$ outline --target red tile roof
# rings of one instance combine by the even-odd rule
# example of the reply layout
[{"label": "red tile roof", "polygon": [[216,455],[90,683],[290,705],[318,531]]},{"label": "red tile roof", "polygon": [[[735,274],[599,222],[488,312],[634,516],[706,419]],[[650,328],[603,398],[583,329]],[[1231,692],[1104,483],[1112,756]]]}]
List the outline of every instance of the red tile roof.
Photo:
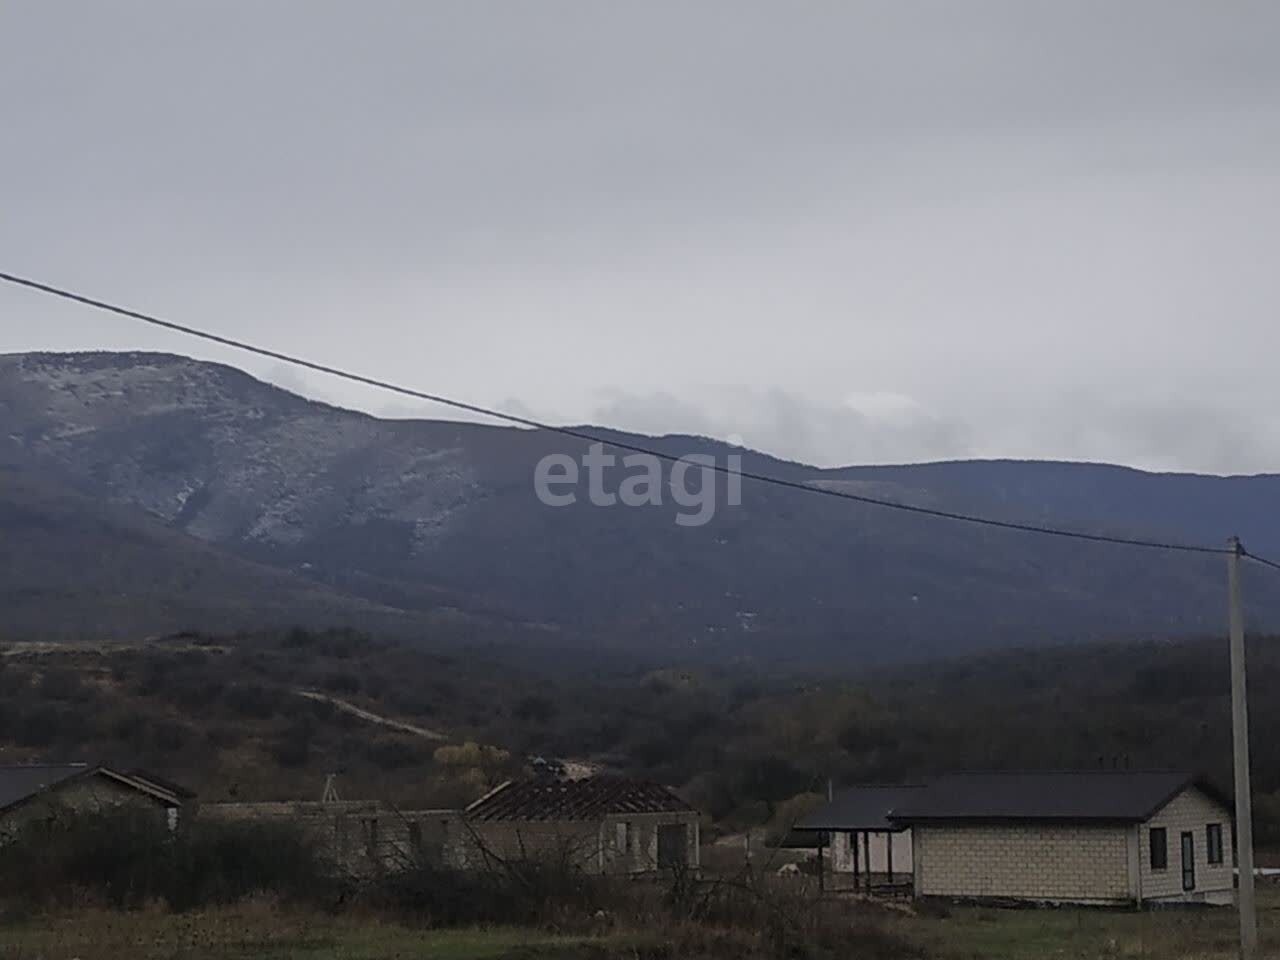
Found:
[{"label": "red tile roof", "polygon": [[562,780],[542,779],[508,782],[471,804],[465,811],[467,818],[482,821],[573,821],[595,820],[611,814],[678,812],[687,812],[693,809],[666,787],[654,783],[615,777],[593,777],[580,780]]}]

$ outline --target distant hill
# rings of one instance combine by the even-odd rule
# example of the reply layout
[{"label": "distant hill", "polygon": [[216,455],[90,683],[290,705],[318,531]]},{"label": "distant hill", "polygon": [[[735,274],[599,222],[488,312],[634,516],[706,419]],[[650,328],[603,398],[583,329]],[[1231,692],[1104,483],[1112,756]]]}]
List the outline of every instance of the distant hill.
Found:
[{"label": "distant hill", "polygon": [[[105,504],[70,488],[58,480],[11,464],[0,463],[0,600],[4,613],[0,639],[108,639],[177,631],[201,622],[225,631],[265,625],[325,625],[351,622],[394,634],[428,630],[430,618],[343,593],[290,572],[234,556],[131,508]],[[449,623],[448,632],[466,619],[458,614]]]},{"label": "distant hill", "polygon": [[[346,800],[386,800],[402,808],[451,807],[472,801],[496,781],[517,774],[531,757],[564,759],[682,787],[688,799],[728,831],[786,821],[789,799],[825,784],[909,781],[956,769],[1190,768],[1230,784],[1231,732],[1228,657],[1223,639],[1101,644],[990,653],[920,665],[886,667],[855,677],[792,673],[773,664],[690,664],[655,670],[625,664],[580,674],[553,664],[529,666],[480,650],[461,657],[368,638],[355,632],[290,629],[227,635],[182,634],[139,643],[4,644],[0,651],[0,749],[10,762],[93,758],[154,769],[199,792],[202,801],[318,798],[327,775],[336,772]],[[1261,848],[1280,846],[1280,713],[1280,699],[1261,695],[1280,684],[1280,647],[1275,636],[1258,636],[1249,648],[1255,834]]]},{"label": "distant hill", "polygon": [[[496,633],[514,644],[544,641],[663,656],[673,652],[717,658],[766,657],[817,663],[874,663],[1053,641],[1219,632],[1225,619],[1222,559],[1082,544],[927,518],[743,482],[741,507],[720,507],[706,526],[680,526],[677,505],[599,508],[588,504],[584,482],[574,506],[548,508],[534,496],[534,465],[552,451],[580,458],[587,444],[545,432],[444,421],[388,421],[302,399],[229,367],[159,353],[13,354],[0,361],[0,539],[0,595],[23,611],[15,626],[52,632],[106,621],[121,609],[131,630],[221,626],[209,617],[327,620],[421,630],[420,624],[447,614],[477,638]],[[1280,554],[1280,478],[1152,474],[1106,465],[997,461],[820,470],[694,437],[610,435],[675,454],[741,455],[747,469],[897,500],[1085,529],[1217,544],[1238,531],[1256,550]],[[1280,588],[1250,575],[1250,615],[1259,626],[1280,627]],[[156,571],[190,570],[187,589],[170,589]],[[52,501],[31,491],[62,490]],[[38,563],[23,564],[27,543]]]}]

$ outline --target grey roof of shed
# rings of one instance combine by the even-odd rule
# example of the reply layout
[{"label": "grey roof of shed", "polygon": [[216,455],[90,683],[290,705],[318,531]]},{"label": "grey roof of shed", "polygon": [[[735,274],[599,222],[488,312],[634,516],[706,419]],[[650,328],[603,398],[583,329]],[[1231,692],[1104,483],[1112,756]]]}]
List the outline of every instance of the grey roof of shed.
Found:
[{"label": "grey roof of shed", "polygon": [[798,831],[894,831],[904,828],[888,819],[891,811],[905,804],[909,805],[915,796],[927,788],[923,783],[902,785],[863,785],[842,790],[836,794],[831,801],[797,822],[794,829]]},{"label": "grey roof of shed", "polygon": [[892,810],[888,818],[899,825],[935,821],[1020,821],[1031,820],[1115,822],[1144,822],[1187,788],[1194,786],[1226,807],[1227,797],[1203,777],[1180,771],[1096,770],[1086,771],[978,773],[950,774],[931,779],[925,789],[915,792]]}]

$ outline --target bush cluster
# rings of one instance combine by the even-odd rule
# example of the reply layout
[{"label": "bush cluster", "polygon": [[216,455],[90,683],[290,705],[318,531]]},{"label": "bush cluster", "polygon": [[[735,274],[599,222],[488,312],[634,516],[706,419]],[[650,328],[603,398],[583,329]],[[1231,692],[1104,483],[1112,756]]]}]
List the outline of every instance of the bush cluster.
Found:
[{"label": "bush cluster", "polygon": [[442,927],[495,924],[577,926],[590,922],[598,913],[615,911],[623,904],[625,891],[618,882],[586,873],[566,863],[554,861],[519,860],[474,871],[457,871],[422,862],[384,875],[370,882],[359,894],[363,903],[392,913],[404,921]]},{"label": "bush cluster", "polygon": [[6,869],[0,872],[0,899],[38,909],[96,904],[127,910],[160,902],[175,912],[234,902],[261,895],[329,910],[352,906],[404,922],[433,927],[516,925],[583,933],[621,927],[639,935],[634,956],[717,958],[765,957],[792,960],[836,960],[856,945],[859,957],[900,958],[917,955],[903,941],[884,930],[864,906],[820,900],[809,887],[775,882],[762,874],[710,879],[682,870],[658,883],[639,883],[587,873],[568,859],[488,859],[478,870],[450,871],[421,857],[362,880],[342,879],[294,823],[196,820],[173,832],[151,811],[118,809],[96,812],[58,811],[56,816],[28,821],[2,846]]},{"label": "bush cluster", "polygon": [[288,900],[315,900],[333,895],[334,889],[323,861],[308,838],[290,823],[196,821],[172,832],[154,811],[116,809],[100,811],[60,810],[55,816],[27,821],[3,845],[6,869],[0,872],[0,896],[37,906],[65,905],[86,900],[122,909],[160,901],[176,911],[214,904],[231,903],[264,892]]}]

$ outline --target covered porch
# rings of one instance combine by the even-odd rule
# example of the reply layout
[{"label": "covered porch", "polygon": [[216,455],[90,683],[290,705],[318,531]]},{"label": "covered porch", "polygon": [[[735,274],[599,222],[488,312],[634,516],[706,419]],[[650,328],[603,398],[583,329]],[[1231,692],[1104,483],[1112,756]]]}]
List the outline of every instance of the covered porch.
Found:
[{"label": "covered porch", "polygon": [[849,788],[833,794],[829,802],[796,824],[787,839],[787,847],[813,849],[816,854],[819,883],[822,890],[856,892],[871,896],[911,896],[913,886],[913,859],[911,830],[889,820],[892,810],[923,788],[918,785],[869,785]]}]

